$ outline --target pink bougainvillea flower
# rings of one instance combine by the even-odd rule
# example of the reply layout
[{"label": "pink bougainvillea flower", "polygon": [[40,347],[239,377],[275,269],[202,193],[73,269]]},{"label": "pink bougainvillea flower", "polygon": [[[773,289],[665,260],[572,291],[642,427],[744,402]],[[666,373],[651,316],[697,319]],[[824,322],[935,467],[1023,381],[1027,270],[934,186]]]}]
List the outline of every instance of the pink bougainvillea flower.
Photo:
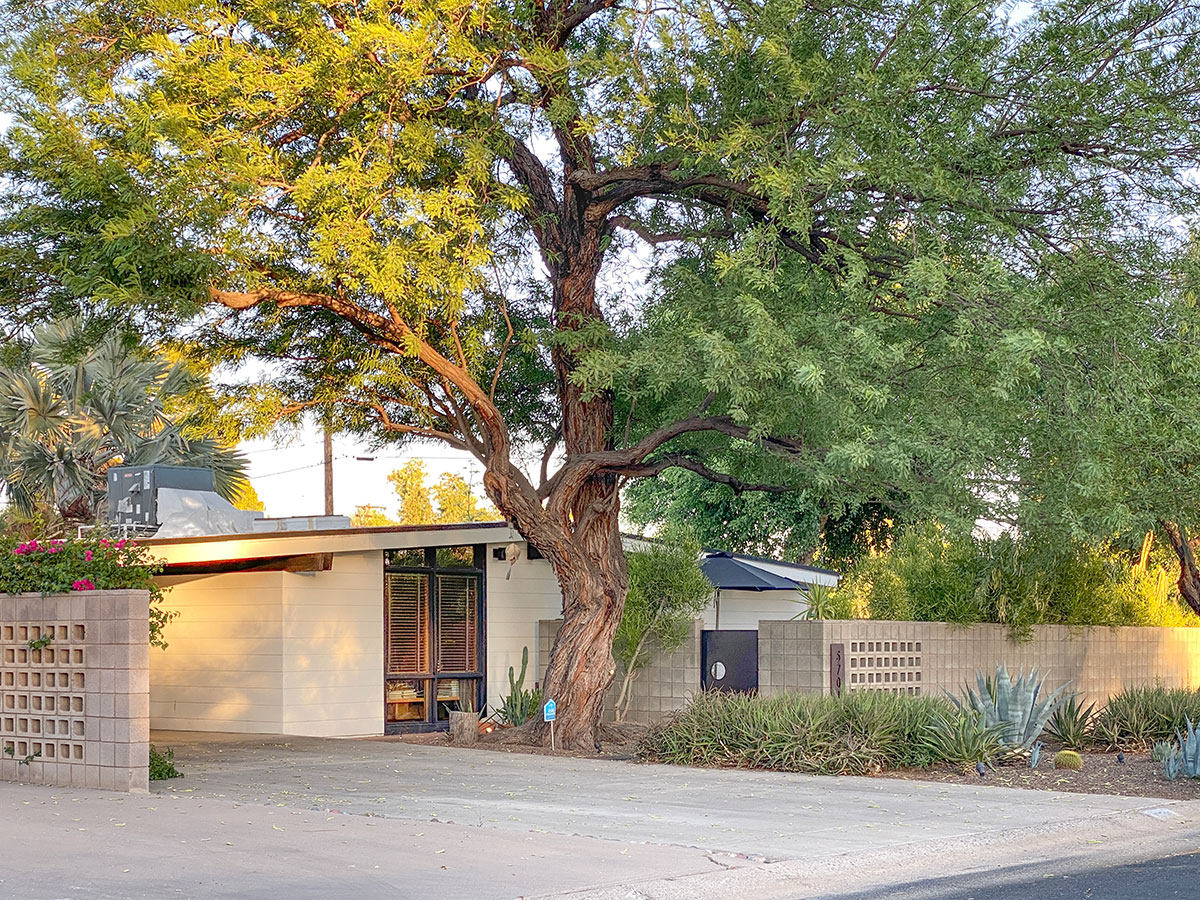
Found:
[{"label": "pink bougainvillea flower", "polygon": [[120,539],[116,544],[116,549],[120,550],[125,548],[127,542],[126,539]]},{"label": "pink bougainvillea flower", "polygon": [[85,561],[91,561],[93,558],[93,551],[89,549],[90,550],[86,550],[84,555]]},{"label": "pink bougainvillea flower", "polygon": [[72,589],[78,591],[87,591],[96,589],[94,584],[89,579],[80,579],[73,582]]}]

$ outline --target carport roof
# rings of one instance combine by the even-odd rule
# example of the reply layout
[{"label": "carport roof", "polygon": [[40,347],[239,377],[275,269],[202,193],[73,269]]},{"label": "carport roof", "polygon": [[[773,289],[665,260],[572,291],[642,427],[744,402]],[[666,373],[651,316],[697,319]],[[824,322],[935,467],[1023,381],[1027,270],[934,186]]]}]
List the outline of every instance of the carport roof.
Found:
[{"label": "carport roof", "polygon": [[729,554],[721,552],[710,553],[700,560],[700,568],[709,581],[718,589],[759,591],[780,590],[795,590],[807,583],[781,576],[756,566],[752,562],[736,558]]}]

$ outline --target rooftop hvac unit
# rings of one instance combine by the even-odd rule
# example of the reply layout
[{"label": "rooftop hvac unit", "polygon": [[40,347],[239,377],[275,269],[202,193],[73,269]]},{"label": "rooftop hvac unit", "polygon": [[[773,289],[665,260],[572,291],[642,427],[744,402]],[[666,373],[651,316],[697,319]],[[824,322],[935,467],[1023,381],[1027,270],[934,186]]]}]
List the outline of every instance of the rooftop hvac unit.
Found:
[{"label": "rooftop hvac unit", "polygon": [[156,530],[161,523],[159,515],[159,490],[165,488],[210,492],[214,492],[214,477],[211,469],[196,467],[149,465],[145,466],[119,466],[110,468],[107,473],[108,501],[108,520],[110,524]]}]

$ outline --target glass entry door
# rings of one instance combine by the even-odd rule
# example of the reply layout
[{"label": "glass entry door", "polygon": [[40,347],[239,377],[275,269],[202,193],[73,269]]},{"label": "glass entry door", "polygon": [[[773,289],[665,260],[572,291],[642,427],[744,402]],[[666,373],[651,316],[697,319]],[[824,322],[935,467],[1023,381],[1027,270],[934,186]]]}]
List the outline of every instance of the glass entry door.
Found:
[{"label": "glass entry door", "polygon": [[[385,574],[385,722],[389,730],[418,729],[448,723],[450,711],[479,711],[483,696],[482,623],[482,572],[463,564],[462,556],[449,559],[451,566],[439,566],[438,561],[446,559],[444,547],[438,554],[428,550],[428,566],[388,565]],[[482,552],[466,557],[474,564]],[[403,563],[415,562],[408,550]]]}]

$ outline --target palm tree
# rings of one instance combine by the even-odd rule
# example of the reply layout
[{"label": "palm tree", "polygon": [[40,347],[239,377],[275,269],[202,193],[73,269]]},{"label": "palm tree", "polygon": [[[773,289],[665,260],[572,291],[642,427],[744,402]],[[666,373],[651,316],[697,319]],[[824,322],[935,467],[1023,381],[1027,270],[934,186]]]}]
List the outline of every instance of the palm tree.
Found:
[{"label": "palm tree", "polygon": [[107,469],[114,465],[187,465],[213,468],[217,492],[230,500],[246,482],[244,457],[211,439],[197,436],[186,414],[187,398],[203,390],[203,382],[179,363],[173,363],[136,345],[127,334],[111,331],[96,341],[89,338],[87,324],[79,317],[69,317],[38,328],[18,363],[0,369],[0,483],[11,502],[23,511],[50,510],[73,522],[96,522],[105,496]]}]

